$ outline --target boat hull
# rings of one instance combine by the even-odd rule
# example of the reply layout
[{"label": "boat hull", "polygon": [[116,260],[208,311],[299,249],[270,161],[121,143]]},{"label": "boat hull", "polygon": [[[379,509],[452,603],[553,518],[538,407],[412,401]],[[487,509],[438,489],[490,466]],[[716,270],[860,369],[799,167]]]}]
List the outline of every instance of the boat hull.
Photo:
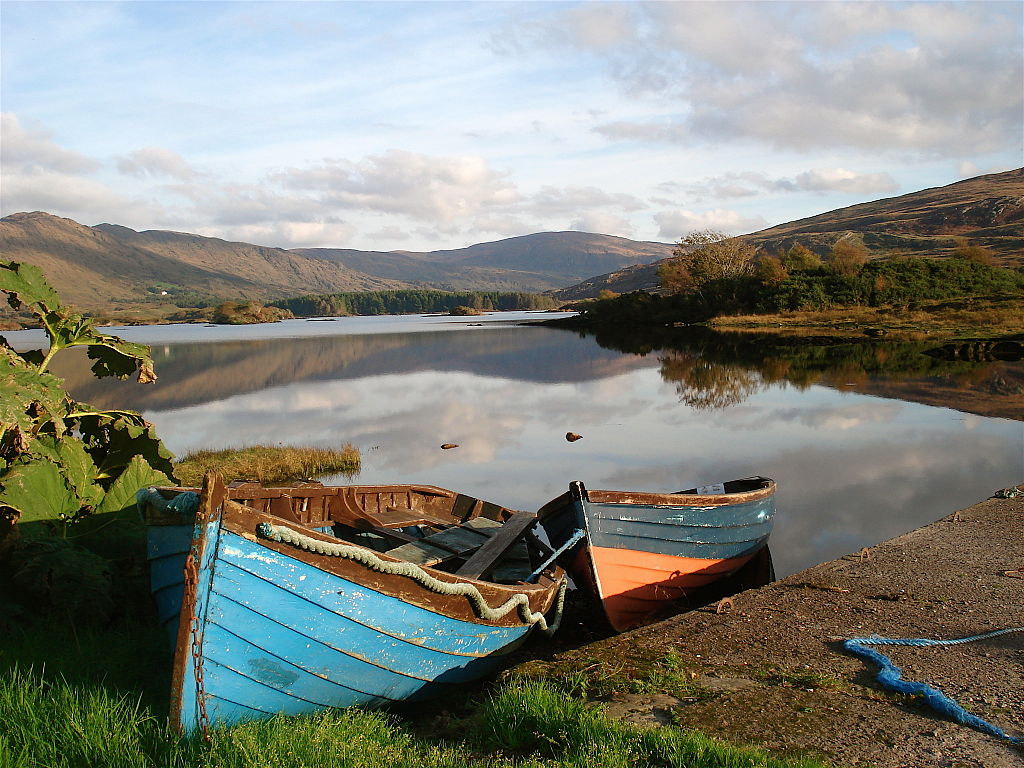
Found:
[{"label": "boat hull", "polygon": [[[177,634],[171,698],[172,720],[185,734],[277,714],[298,715],[333,707],[376,706],[440,696],[459,685],[494,672],[508,652],[524,641],[537,622],[526,621],[513,609],[496,618],[482,618],[464,594],[440,594],[410,577],[375,570],[366,563],[383,563],[384,570],[396,564],[385,555],[367,550],[355,561],[318,553],[259,536],[260,524],[291,532],[300,526],[209,493],[205,490],[195,526],[155,526],[150,528],[151,567],[161,620]],[[560,586],[547,579],[545,584],[500,585],[417,568],[426,584],[471,585],[489,608],[499,607],[516,593],[526,595],[526,615],[540,616],[552,607]],[[299,533],[317,543],[332,545],[340,540],[306,528]],[[179,579],[174,581],[176,557]]]},{"label": "boat hull", "polygon": [[620,632],[644,624],[669,604],[738,571],[765,547],[773,525],[775,483],[760,477],[749,481],[734,481],[726,486],[741,484],[736,492],[711,494],[651,494],[610,491],[587,491],[580,486],[550,503],[540,510],[541,521],[554,547],[564,544],[573,529],[583,529],[587,534],[583,543],[571,551],[566,564],[576,582],[594,593],[613,629]]}]

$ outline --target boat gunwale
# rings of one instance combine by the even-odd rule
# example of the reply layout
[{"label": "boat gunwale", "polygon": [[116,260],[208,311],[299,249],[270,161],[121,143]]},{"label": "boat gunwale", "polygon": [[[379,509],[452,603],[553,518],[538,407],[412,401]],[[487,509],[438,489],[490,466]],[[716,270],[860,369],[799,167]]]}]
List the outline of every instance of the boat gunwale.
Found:
[{"label": "boat gunwale", "polygon": [[386,562],[398,564],[405,563],[415,565],[431,576],[450,584],[471,584],[482,591],[487,590],[510,596],[526,592],[528,597],[550,591],[554,592],[560,580],[549,574],[559,576],[564,572],[559,565],[542,574],[537,583],[519,582],[507,584],[481,579],[476,579],[413,563],[347,540],[306,527],[299,523],[253,509],[228,498],[224,500],[224,522],[226,530],[247,540],[340,578],[347,578],[338,574],[328,564],[339,562],[338,558],[311,552],[294,545],[256,536],[253,532],[242,530],[235,520],[228,517],[229,513],[250,515],[270,524],[290,529],[307,537],[328,544],[338,544],[359,548]]},{"label": "boat gunwale", "polygon": [[598,504],[611,504],[662,507],[707,507],[724,506],[761,500],[774,495],[776,488],[776,481],[766,478],[760,478],[764,484],[761,488],[738,492],[706,495],[678,493],[658,493],[608,490],[587,490],[587,502]]}]

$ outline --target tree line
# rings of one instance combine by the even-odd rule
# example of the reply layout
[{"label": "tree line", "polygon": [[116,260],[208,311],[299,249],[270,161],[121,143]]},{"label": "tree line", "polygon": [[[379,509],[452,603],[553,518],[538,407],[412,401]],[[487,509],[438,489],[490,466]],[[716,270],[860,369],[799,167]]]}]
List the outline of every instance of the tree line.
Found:
[{"label": "tree line", "polygon": [[302,296],[274,301],[271,305],[289,311],[297,317],[402,314],[450,312],[460,307],[484,311],[537,310],[556,308],[560,304],[552,297],[523,292],[471,291],[454,292],[435,290],[413,290],[404,290],[339,293]]}]

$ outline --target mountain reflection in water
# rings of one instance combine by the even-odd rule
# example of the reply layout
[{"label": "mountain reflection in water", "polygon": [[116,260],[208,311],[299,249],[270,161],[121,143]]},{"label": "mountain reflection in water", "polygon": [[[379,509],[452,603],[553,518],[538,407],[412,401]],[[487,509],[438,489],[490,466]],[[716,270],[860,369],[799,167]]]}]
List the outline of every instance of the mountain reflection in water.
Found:
[{"label": "mountain reflection in water", "polygon": [[[570,331],[531,327],[464,328],[444,331],[387,332],[389,319],[381,317],[373,334],[273,338],[255,328],[252,340],[173,344],[173,329],[161,328],[154,354],[159,381],[152,385],[93,380],[83,356],[57,368],[77,398],[101,407],[120,406],[143,411],[173,452],[258,443],[336,445],[352,441],[363,453],[362,483],[417,482],[436,484],[521,509],[535,509],[579,479],[590,488],[665,491],[757,474],[778,480],[778,516],[771,544],[779,575],[871,545],[964,507],[1024,478],[1024,425],[1021,421],[1024,378],[1022,363],[945,361],[922,354],[924,346],[880,341],[822,345],[751,334],[721,335],[670,328],[652,336],[585,337]],[[568,430],[584,435],[577,443],[564,440]],[[458,449],[441,451],[443,443],[458,443]],[[145,342],[145,328],[133,338]]]}]

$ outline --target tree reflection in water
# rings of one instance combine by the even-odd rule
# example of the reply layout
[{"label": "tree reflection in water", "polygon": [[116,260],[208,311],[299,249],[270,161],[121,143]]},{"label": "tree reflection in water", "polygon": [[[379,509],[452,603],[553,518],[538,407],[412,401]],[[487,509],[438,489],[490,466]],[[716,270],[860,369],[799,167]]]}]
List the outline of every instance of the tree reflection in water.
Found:
[{"label": "tree reflection in water", "polygon": [[753,332],[717,332],[703,327],[635,329],[597,330],[596,341],[605,347],[641,355],[658,353],[662,378],[675,385],[681,402],[698,410],[721,409],[736,405],[770,385],[782,384],[802,390],[815,385],[941,406],[982,415],[1024,420],[1024,363],[1017,359],[967,359],[936,356],[936,341],[894,341],[852,337],[798,336]]},{"label": "tree reflection in water", "polygon": [[660,373],[666,381],[673,382],[681,402],[698,410],[722,409],[739,404],[764,387],[765,383],[760,374],[752,369],[733,364],[722,364],[711,361],[692,353],[671,351],[661,357]]}]

